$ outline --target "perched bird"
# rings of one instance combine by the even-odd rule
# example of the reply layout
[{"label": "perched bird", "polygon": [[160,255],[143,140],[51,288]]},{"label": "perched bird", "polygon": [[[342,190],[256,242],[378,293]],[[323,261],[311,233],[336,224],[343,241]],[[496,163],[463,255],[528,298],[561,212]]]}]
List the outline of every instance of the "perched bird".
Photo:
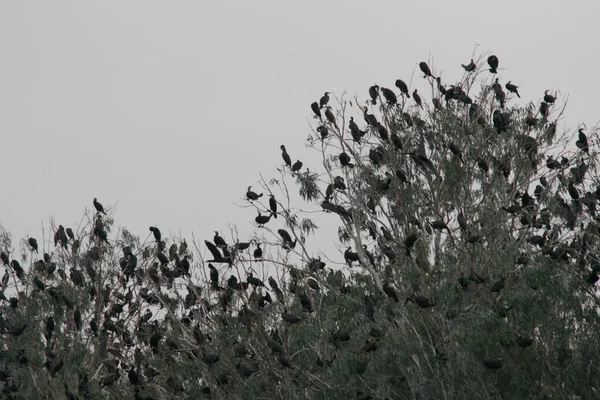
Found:
[{"label": "perched bird", "polygon": [[422,100],[420,96],[417,91],[417,89],[416,88],[413,92],[413,98],[418,106],[421,108],[423,108],[422,104]]},{"label": "perched bird", "polygon": [[343,152],[339,154],[339,159],[341,166],[346,167],[353,168],[354,166],[355,165],[351,163],[351,159],[349,155],[347,153]]},{"label": "perched bird", "polygon": [[257,243],[256,248],[253,253],[255,259],[259,259],[262,258],[263,252],[263,251],[260,246],[260,243]]},{"label": "perched bird", "polygon": [[148,228],[153,234],[154,238],[157,243],[161,241],[161,234],[160,230],[156,227],[152,227],[152,226]]},{"label": "perched bird", "polygon": [[329,97],[329,92],[325,92],[323,96],[321,98],[319,102],[319,108],[321,109],[326,106],[327,106],[328,103],[330,98]]},{"label": "perched bird", "polygon": [[509,92],[514,93],[520,98],[520,96],[518,92],[518,86],[515,85],[510,82],[512,81],[508,81],[508,83],[506,83],[505,87]]},{"label": "perched bird", "polygon": [[280,148],[282,151],[282,157],[286,165],[287,165],[291,168],[292,165],[291,160],[291,159],[284,145],[281,145]]},{"label": "perched bird", "polygon": [[487,60],[488,64],[490,67],[489,71],[494,74],[497,73],[497,69],[499,65],[499,61],[497,57],[498,56],[492,55],[490,56],[489,56]]},{"label": "perched bird", "polygon": [[31,248],[37,253],[38,251],[38,244],[36,239],[31,237],[28,240],[28,242]]},{"label": "perched bird", "polygon": [[497,133],[506,132],[510,122],[509,116],[505,113],[504,113],[499,110],[495,110],[493,113],[493,124],[496,129]]},{"label": "perched bird", "polygon": [[106,215],[103,205],[97,201],[97,198],[94,198],[93,200],[93,204],[97,212],[97,213],[101,213]]},{"label": "perched bird", "polygon": [[410,96],[407,84],[402,80],[401,79],[397,79],[395,83],[395,86],[399,89],[401,93],[409,98],[410,98]]},{"label": "perched bird", "polygon": [[313,102],[311,105],[311,108],[317,118],[321,119],[322,117],[321,111],[320,110],[319,105],[317,102]]},{"label": "perched bird", "polygon": [[338,128],[336,121],[336,119],[332,111],[330,106],[327,106],[325,111],[325,115],[328,121],[336,128]]},{"label": "perched bird", "polygon": [[379,87],[378,85],[374,85],[369,88],[369,96],[370,94],[372,104],[375,105],[377,104],[377,99],[378,95]]},{"label": "perched bird", "polygon": [[391,90],[387,88],[383,87],[381,87],[381,92],[383,93],[384,97],[389,105],[393,105],[397,103],[397,98],[394,92]]},{"label": "perched bird", "polygon": [[248,186],[246,194],[247,199],[251,201],[253,201],[257,200],[264,195],[262,194],[264,193],[258,194],[251,190],[252,186]]},{"label": "perched bird", "polygon": [[471,59],[470,63],[466,65],[462,64],[461,65],[465,70],[467,72],[471,72],[475,71],[476,67],[476,64],[475,64],[473,59]]},{"label": "perched bird", "polygon": [[275,219],[277,219],[277,211],[278,207],[276,199],[275,199],[274,195],[270,195],[269,202],[270,209],[272,214]]},{"label": "perched bird", "polygon": [[496,98],[500,104],[501,107],[504,108],[505,97],[506,97],[505,93],[502,88],[501,83],[500,85],[497,77],[495,81],[495,82],[492,86]]},{"label": "perched bird", "polygon": [[322,140],[323,140],[328,136],[329,132],[327,127],[323,125],[321,125],[315,130],[320,133],[321,139]]},{"label": "perched bird", "polygon": [[74,241],[75,239],[74,233],[72,229],[70,228],[66,228],[66,233],[69,238]]},{"label": "perched bird", "polygon": [[545,102],[550,104],[554,104],[556,97],[552,96],[553,95],[548,94],[549,90],[545,90],[544,101]]},{"label": "perched bird", "polygon": [[433,76],[429,67],[426,62],[421,62],[420,61],[419,66],[421,70],[424,74],[424,78],[431,77],[433,78]]},{"label": "perched bird", "polygon": [[222,248],[227,247],[227,243],[225,241],[218,233],[218,231],[214,231],[215,234],[213,240],[214,244],[218,247]]},{"label": "perched bird", "polygon": [[582,128],[581,127],[578,131],[578,139],[575,144],[579,149],[588,154],[589,154],[589,149],[587,137]]},{"label": "perched bird", "polygon": [[257,218],[256,216],[255,218],[255,222],[260,226],[262,226],[269,222],[271,217],[271,214],[267,215],[262,215],[259,210]]},{"label": "perched bird", "polygon": [[291,169],[293,173],[295,173],[297,172],[302,168],[303,164],[300,160],[298,160],[292,165]]}]

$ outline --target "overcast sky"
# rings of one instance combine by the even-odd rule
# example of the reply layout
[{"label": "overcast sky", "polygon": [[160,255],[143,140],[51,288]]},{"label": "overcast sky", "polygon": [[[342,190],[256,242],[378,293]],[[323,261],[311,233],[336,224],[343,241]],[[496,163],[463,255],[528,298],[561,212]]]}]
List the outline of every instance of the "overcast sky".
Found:
[{"label": "overcast sky", "polygon": [[468,63],[473,51],[494,53],[500,58],[500,79],[518,84],[523,101],[539,100],[545,89],[559,90],[559,100],[570,96],[564,126],[574,129],[583,121],[590,127],[600,119],[596,70],[600,64],[600,5],[595,1],[364,1],[130,1],[54,1],[5,1],[0,3],[0,164],[2,171],[0,198],[0,222],[18,238],[28,233],[39,237],[41,222],[52,216],[61,224],[74,227],[95,196],[107,207],[116,204],[116,222],[135,233],[147,235],[149,225],[158,225],[162,231],[211,238],[215,229],[222,230],[231,222],[248,228],[255,212],[237,207],[249,184],[256,184],[261,171],[266,178],[278,176],[275,169],[281,162],[279,146],[285,144],[293,159],[302,159],[311,170],[318,170],[318,158],[303,146],[312,122],[309,105],[327,91],[367,97],[367,88],[374,83],[394,88],[395,79],[414,80],[411,88],[425,88],[417,63],[429,59],[447,83],[462,77],[461,63]]}]

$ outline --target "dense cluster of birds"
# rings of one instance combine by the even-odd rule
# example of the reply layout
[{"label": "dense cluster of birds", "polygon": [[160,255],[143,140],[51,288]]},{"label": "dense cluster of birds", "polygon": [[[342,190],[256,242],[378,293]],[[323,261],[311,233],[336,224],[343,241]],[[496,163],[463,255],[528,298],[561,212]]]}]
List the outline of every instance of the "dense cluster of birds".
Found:
[{"label": "dense cluster of birds", "polygon": [[[377,291],[361,292],[363,314],[369,324],[378,321],[382,314],[393,315],[397,303],[424,313],[441,306],[432,294],[415,284],[408,292],[391,274],[382,273],[384,266],[410,262],[428,274],[432,269],[423,253],[429,238],[445,238],[445,243],[471,250],[491,245],[481,223],[455,205],[454,214],[412,211],[404,223],[394,227],[379,223],[376,216],[403,193],[433,184],[439,186],[449,178],[448,165],[472,168],[481,187],[498,178],[512,188],[510,201],[496,211],[516,227],[525,249],[514,262],[520,267],[532,263],[531,252],[536,248],[545,260],[578,266],[584,284],[595,285],[600,279],[600,259],[596,245],[600,221],[597,211],[600,187],[591,188],[589,175],[594,145],[582,127],[578,132],[573,158],[549,156],[540,164],[541,136],[531,135],[535,131],[554,138],[557,123],[548,121],[557,97],[546,91],[536,113],[532,106],[524,117],[506,109],[510,94],[520,98],[519,87],[508,80],[504,87],[500,84],[498,56],[486,58],[493,81],[488,88],[493,95],[491,115],[486,113],[485,98],[474,99],[462,83],[445,85],[424,61],[417,66],[435,90],[432,115],[464,111],[465,121],[485,133],[511,141],[538,177],[534,188],[516,188],[518,171],[514,159],[472,151],[445,137],[437,137],[438,151],[448,152],[450,163],[426,151],[423,138],[434,123],[420,118],[428,106],[415,87],[413,93],[401,78],[394,82],[398,91],[375,84],[368,88],[369,102],[360,108],[365,124],[350,117],[346,128],[331,107],[329,91],[309,106],[320,125],[315,129],[319,140],[341,139],[332,178],[319,198],[322,211],[338,215],[344,227],[357,227],[371,242],[347,246],[342,255],[347,268],[362,266],[373,275]],[[168,246],[158,226],[149,226],[152,244],[137,247],[108,239],[111,222],[102,204],[95,197],[92,202],[95,212],[88,235],[59,225],[54,232],[54,250],[45,252],[33,236],[26,239],[32,261],[40,252],[44,254],[28,271],[9,251],[0,251],[0,263],[5,269],[0,288],[0,299],[8,311],[0,313],[0,336],[13,338],[19,348],[8,363],[0,349],[0,380],[3,384],[2,394],[9,398],[20,389],[8,365],[30,366],[31,349],[18,345],[18,338],[38,323],[43,334],[44,366],[51,380],[64,368],[65,359],[55,337],[68,330],[96,338],[114,337],[125,347],[104,353],[101,368],[93,378],[105,391],[126,378],[136,399],[153,399],[147,394],[150,383],[161,380],[173,397],[186,392],[184,380],[170,369],[159,367],[158,356],[170,350],[180,352],[213,371],[225,355],[211,346],[211,337],[202,321],[220,320],[216,312],[233,317],[247,332],[256,332],[269,357],[287,373],[300,374],[285,339],[291,326],[302,324],[316,311],[315,299],[327,290],[343,296],[353,289],[344,283],[332,287],[326,277],[335,275],[320,258],[309,258],[304,249],[303,269],[287,265],[279,280],[270,275],[264,282],[252,269],[231,269],[239,261],[245,265],[263,265],[267,260],[260,240],[227,240],[215,230],[212,240],[203,240],[211,259],[196,265],[185,240]],[[278,246],[289,254],[305,244],[290,222],[291,215],[273,193],[258,193],[248,186],[244,198],[257,211],[256,228],[265,229],[279,222],[288,224],[277,229]],[[232,345],[234,371],[210,373],[220,388],[235,380],[233,373],[245,380],[263,369],[256,351],[238,337]],[[42,296],[66,315],[46,313],[40,321],[29,321],[18,317],[24,299],[4,295],[12,278],[32,288],[31,296]],[[506,288],[510,275],[484,276],[473,270],[456,277],[457,289],[467,290],[474,285],[486,287],[495,300]],[[166,334],[166,322],[156,317],[162,309],[173,310],[184,309],[179,321],[196,342],[184,349]],[[352,340],[355,333],[338,326],[327,339],[334,349],[333,354],[317,356],[316,363],[321,369],[332,366],[336,351]],[[104,272],[98,268],[108,248],[120,245],[118,281],[101,284]],[[63,387],[67,399],[91,398],[89,374],[81,373]],[[373,325],[360,341],[359,355],[376,352],[386,334]],[[302,175],[303,162],[293,162],[284,144],[280,146],[284,172],[296,177]],[[534,345],[533,332],[517,332],[512,342],[521,349]],[[266,327],[258,323],[262,309],[276,309],[277,320]],[[487,357],[481,360],[484,367],[494,370],[503,367],[501,358]],[[75,300],[82,296],[97,304],[100,311],[91,313]],[[462,67],[468,76],[481,72],[473,59]],[[495,312],[504,319],[512,306],[498,303]],[[194,278],[206,271],[208,275],[204,286]],[[184,285],[188,292],[183,296],[170,295]],[[366,362],[354,366],[360,376],[366,369]],[[442,349],[436,349],[436,358],[447,359]],[[202,392],[209,395],[212,387],[204,382]],[[84,238],[91,239],[87,250],[81,249]],[[347,201],[351,192],[361,204]],[[370,110],[369,106],[379,106],[380,116]],[[573,232],[566,240],[563,230]]]}]

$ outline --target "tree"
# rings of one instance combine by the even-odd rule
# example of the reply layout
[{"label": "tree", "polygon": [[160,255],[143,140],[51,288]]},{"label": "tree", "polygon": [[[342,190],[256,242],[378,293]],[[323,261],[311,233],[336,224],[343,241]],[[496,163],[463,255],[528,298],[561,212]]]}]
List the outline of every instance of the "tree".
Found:
[{"label": "tree", "polygon": [[[409,98],[406,84],[395,82],[401,93],[376,85],[369,89],[369,103],[337,98],[339,108],[334,111],[328,97],[310,105],[317,120],[308,145],[322,156],[322,172],[315,172],[290,158],[284,145],[280,178],[260,182],[267,197],[248,188],[246,203],[257,210],[255,234],[241,242],[237,230],[194,241],[163,237],[155,226],[146,241],[122,229],[110,239],[114,225],[111,215],[87,215],[88,224],[75,233],[52,226],[53,241],[36,241],[47,251],[39,261],[29,240],[22,240],[20,258],[14,254],[8,232],[2,234],[2,263],[6,271],[2,283],[0,331],[0,379],[4,398],[127,398],[350,398],[472,399],[523,398],[594,398],[600,340],[596,283],[599,277],[597,135],[580,129],[576,137],[557,128],[563,111],[547,93],[539,104],[517,105],[516,86],[509,82],[504,93],[497,70],[498,58],[487,58],[492,71],[483,67],[483,57],[466,65],[464,79],[446,88],[426,63],[419,64],[431,89],[432,100]],[[323,224],[338,223],[339,254],[316,255],[309,246],[318,226],[309,216],[317,209]],[[299,200],[288,182],[297,184]],[[304,210],[292,205],[304,200]]]}]

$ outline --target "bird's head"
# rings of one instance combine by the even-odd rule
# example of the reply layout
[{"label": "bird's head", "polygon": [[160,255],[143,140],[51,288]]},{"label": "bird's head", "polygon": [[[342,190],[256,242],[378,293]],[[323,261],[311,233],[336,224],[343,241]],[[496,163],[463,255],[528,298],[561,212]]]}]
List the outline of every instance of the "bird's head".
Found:
[{"label": "bird's head", "polygon": [[280,148],[282,151],[285,151],[286,149],[284,145],[281,145]]}]

